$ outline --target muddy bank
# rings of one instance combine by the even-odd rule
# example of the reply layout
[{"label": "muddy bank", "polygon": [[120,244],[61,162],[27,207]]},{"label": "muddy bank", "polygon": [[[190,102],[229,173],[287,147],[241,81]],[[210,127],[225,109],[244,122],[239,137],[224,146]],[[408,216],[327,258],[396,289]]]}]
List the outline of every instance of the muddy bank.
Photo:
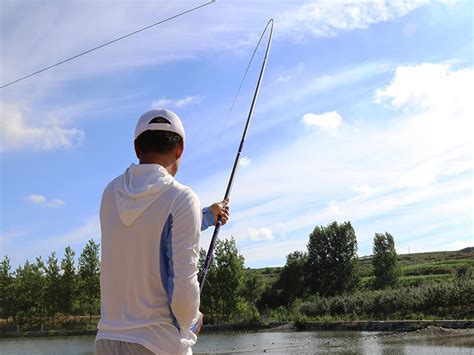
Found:
[{"label": "muddy bank", "polygon": [[[275,322],[264,324],[259,323],[245,324],[231,324],[205,325],[201,333],[216,333],[249,332],[265,331],[269,332],[296,331],[304,330],[309,331],[318,331],[322,330],[339,331],[364,331],[385,332],[404,337],[409,335],[410,337],[419,336],[433,336],[437,337],[444,336],[448,337],[469,335],[474,336],[474,321],[468,320],[420,320],[416,321],[410,320],[402,321],[350,321],[328,322],[306,322],[302,323],[284,322]],[[96,334],[96,330],[71,330],[59,329],[61,330],[41,331],[5,331],[0,332],[0,337],[6,338],[11,337],[43,337],[66,336],[74,336],[83,335],[92,336]]]},{"label": "muddy bank", "polygon": [[399,321],[346,321],[324,322],[306,321],[308,322],[276,322],[265,324],[256,323],[252,324],[230,324],[208,325],[204,325],[204,331],[209,332],[258,331],[286,331],[307,330],[311,331],[324,330],[358,331],[395,332],[412,332],[429,327],[437,327],[447,329],[474,329],[474,321],[470,320],[401,320]]}]

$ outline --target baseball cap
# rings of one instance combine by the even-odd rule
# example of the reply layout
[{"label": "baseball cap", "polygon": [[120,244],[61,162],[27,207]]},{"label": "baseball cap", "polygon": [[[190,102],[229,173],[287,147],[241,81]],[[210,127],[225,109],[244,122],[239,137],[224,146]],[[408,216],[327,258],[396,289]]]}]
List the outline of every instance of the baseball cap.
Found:
[{"label": "baseball cap", "polygon": [[135,131],[135,140],[144,132],[150,130],[155,130],[168,131],[173,132],[180,135],[184,142],[185,135],[184,128],[182,123],[179,117],[173,112],[169,110],[165,109],[153,109],[143,114],[138,121]]}]

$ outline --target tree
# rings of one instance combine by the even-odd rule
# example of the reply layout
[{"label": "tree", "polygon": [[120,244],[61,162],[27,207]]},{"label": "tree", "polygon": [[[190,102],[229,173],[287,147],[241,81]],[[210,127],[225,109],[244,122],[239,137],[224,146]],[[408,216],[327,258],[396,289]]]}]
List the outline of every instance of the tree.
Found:
[{"label": "tree", "polygon": [[261,297],[263,293],[264,289],[264,284],[263,277],[257,272],[253,270],[247,269],[244,273],[243,281],[240,290],[240,300],[237,308],[239,314],[242,318],[243,321],[252,322],[256,321],[260,318],[260,314],[257,308],[257,302]]},{"label": "tree", "polygon": [[280,291],[280,305],[290,306],[296,298],[302,298],[306,291],[305,272],[307,257],[306,253],[300,251],[296,251],[287,255],[287,260],[285,265],[281,271],[276,285]]},{"label": "tree", "polygon": [[62,274],[59,282],[60,286],[59,293],[60,294],[59,301],[60,311],[67,316],[73,313],[73,307],[74,303],[77,292],[77,281],[74,260],[75,253],[70,246],[66,246],[64,257],[61,261],[61,268]]},{"label": "tree", "polygon": [[357,242],[355,232],[350,222],[345,222],[341,224],[334,222],[326,226],[317,226],[309,236],[308,251],[308,271],[311,291],[327,296],[336,295],[353,290],[357,284],[358,280],[358,269]]},{"label": "tree", "polygon": [[220,306],[220,310],[221,314],[227,317],[235,313],[237,309],[238,297],[241,285],[243,279],[244,259],[238,252],[234,238],[226,239],[218,242],[216,248],[215,254],[216,268],[216,278],[217,294]]},{"label": "tree", "polygon": [[374,288],[383,288],[396,285],[399,275],[399,269],[397,261],[397,254],[395,248],[394,239],[392,235],[387,232],[384,234],[376,233],[374,237],[372,264],[374,272]]},{"label": "tree", "polygon": [[90,317],[98,312],[100,299],[100,290],[99,273],[100,269],[99,254],[99,245],[91,239],[84,248],[79,258],[80,291],[81,295],[82,311],[88,313]]},{"label": "tree", "polygon": [[44,306],[44,298],[45,286],[43,272],[45,266],[41,258],[36,258],[36,263],[32,264],[27,260],[22,268],[20,265],[16,270],[15,291],[15,312],[20,321],[36,316],[43,316],[45,307]]},{"label": "tree", "polygon": [[[205,318],[206,322],[210,323],[214,323],[215,319],[215,313],[217,310],[217,305],[218,299],[217,294],[216,271],[216,265],[215,258],[212,258],[209,271],[208,271],[203,289],[201,296],[201,302],[200,307],[201,311],[205,314]],[[201,248],[199,258],[199,269],[202,274],[207,253],[203,248]]]},{"label": "tree", "polygon": [[264,289],[264,283],[261,275],[257,273],[250,270],[247,270],[244,274],[243,284],[241,288],[241,296],[248,304],[254,305],[261,296]]},{"label": "tree", "polygon": [[11,270],[11,266],[9,257],[6,254],[0,265],[0,289],[2,290],[0,293],[0,317],[4,318],[8,318],[14,315],[13,311],[14,309],[14,294],[13,283],[14,279]]},{"label": "tree", "polygon": [[60,296],[61,298],[60,289],[60,270],[55,252],[52,252],[47,261],[47,266],[44,267],[45,277],[45,283],[44,302],[48,316],[53,317],[60,309]]}]

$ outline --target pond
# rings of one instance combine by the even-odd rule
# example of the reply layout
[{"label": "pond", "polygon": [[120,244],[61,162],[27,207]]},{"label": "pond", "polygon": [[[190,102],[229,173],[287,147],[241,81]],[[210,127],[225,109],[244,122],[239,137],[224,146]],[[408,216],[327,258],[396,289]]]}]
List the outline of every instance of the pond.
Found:
[{"label": "pond", "polygon": [[[427,338],[423,336],[416,337],[370,332],[340,331],[319,331],[317,332],[265,332],[243,333],[209,334],[202,334],[194,348],[194,354],[296,354],[319,354],[324,353],[365,354],[473,354],[474,348],[474,336],[446,337],[440,336]],[[92,354],[94,347],[94,337],[88,336],[68,337],[0,339],[0,354],[41,354]]]}]

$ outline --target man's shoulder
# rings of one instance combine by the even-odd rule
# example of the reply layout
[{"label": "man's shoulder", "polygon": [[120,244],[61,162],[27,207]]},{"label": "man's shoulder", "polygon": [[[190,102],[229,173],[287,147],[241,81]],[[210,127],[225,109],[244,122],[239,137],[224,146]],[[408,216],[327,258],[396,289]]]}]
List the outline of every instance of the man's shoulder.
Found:
[{"label": "man's shoulder", "polygon": [[176,194],[176,198],[178,199],[187,200],[192,200],[199,201],[197,194],[192,190],[192,188],[179,182],[175,180],[174,181],[171,188]]},{"label": "man's shoulder", "polygon": [[104,189],[103,194],[103,195],[107,192],[114,189],[116,183],[118,179],[119,179],[124,175],[122,174],[114,178],[108,183]]}]

